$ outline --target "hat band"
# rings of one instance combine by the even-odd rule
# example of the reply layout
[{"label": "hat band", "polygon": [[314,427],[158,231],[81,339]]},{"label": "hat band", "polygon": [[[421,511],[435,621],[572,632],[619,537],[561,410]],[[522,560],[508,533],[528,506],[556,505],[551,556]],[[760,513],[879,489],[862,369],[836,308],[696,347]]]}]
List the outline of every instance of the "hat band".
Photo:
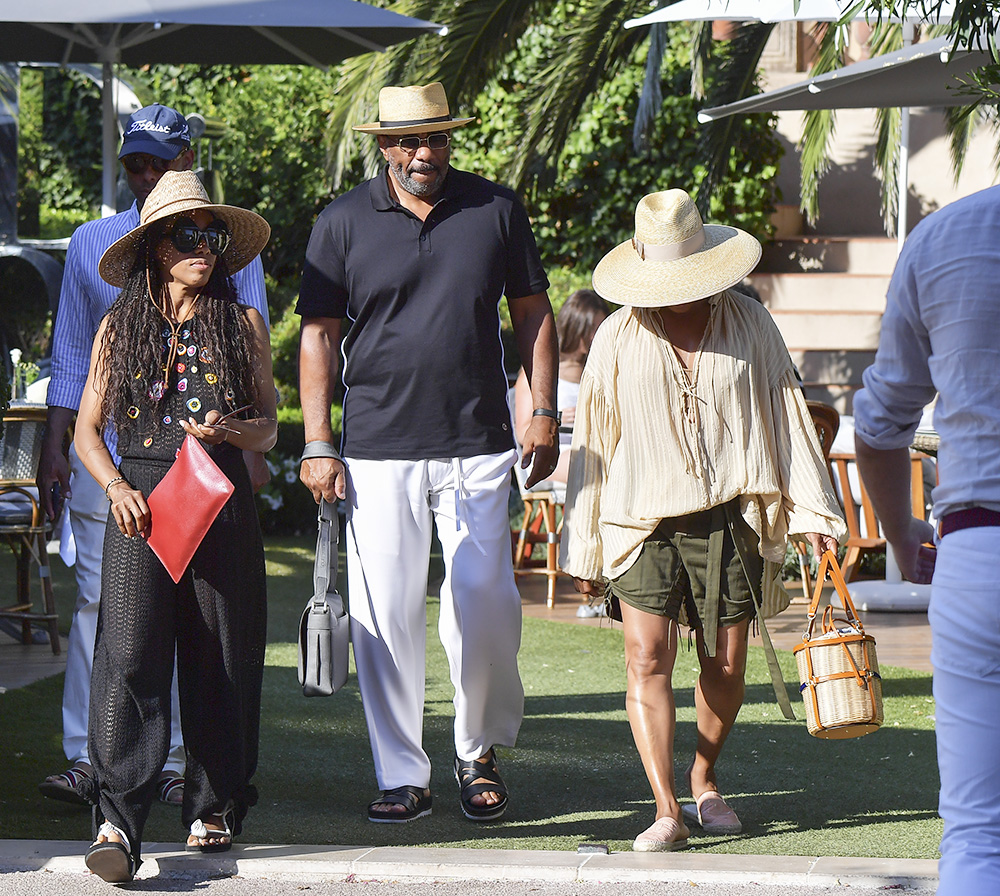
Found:
[{"label": "hat band", "polygon": [[436,123],[449,122],[455,120],[448,114],[443,116],[413,120],[401,120],[397,121],[385,120],[380,120],[380,127],[386,128],[405,127]]},{"label": "hat band", "polygon": [[140,223],[144,225],[174,213],[167,210],[171,207],[185,203],[197,202],[200,205],[182,209],[182,211],[191,210],[195,210],[200,206],[210,205],[211,203],[199,196],[193,195],[186,195],[163,203],[157,207],[151,210],[149,216]]},{"label": "hat band", "polygon": [[643,243],[636,235],[632,239],[632,244],[640,259],[657,262],[677,260],[692,254],[697,251],[705,244],[705,234],[703,228],[689,238],[676,243],[656,245],[650,245]]}]

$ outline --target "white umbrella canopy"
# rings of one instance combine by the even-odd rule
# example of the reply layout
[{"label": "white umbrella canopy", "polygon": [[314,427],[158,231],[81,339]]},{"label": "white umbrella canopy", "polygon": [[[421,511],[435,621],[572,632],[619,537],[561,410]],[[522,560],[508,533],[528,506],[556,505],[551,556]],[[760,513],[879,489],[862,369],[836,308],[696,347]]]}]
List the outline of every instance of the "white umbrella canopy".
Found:
[{"label": "white umbrella canopy", "polygon": [[352,0],[106,0],[83,2],[76,0],[35,0],[21,4],[6,2],[0,14],[0,61],[24,62],[101,63],[103,72],[103,202],[106,215],[113,212],[118,133],[112,96],[113,66],[118,63],[135,66],[157,63],[238,64],[305,64],[324,68],[361,53],[382,50],[391,45],[427,33],[446,33],[441,26]]},{"label": "white umbrella canopy", "polygon": [[[857,0],[799,0],[797,9],[795,0],[681,0],[645,16],[627,21],[624,27],[629,28],[661,22],[726,20],[735,21],[760,21],[771,23],[786,21],[840,21],[857,5]],[[885,18],[889,21],[908,21],[915,22],[924,20],[920,4],[914,0]],[[949,21],[955,4],[950,0],[942,5],[940,13],[932,18],[936,22]],[[851,18],[858,19],[865,18],[864,14],[857,13]]]}]

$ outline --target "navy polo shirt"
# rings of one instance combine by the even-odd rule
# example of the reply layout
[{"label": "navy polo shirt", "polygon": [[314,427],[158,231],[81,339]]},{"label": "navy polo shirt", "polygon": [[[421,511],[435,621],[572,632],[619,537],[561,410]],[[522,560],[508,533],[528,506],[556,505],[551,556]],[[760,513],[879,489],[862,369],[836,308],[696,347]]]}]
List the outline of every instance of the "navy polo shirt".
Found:
[{"label": "navy polo shirt", "polygon": [[509,302],[545,291],[549,287],[525,210],[513,192],[476,175],[450,168],[439,200],[423,222],[392,199],[385,169],[376,177],[334,200],[319,216],[310,237],[296,312],[303,317],[348,318],[351,322],[343,344],[345,388],[342,454],[363,459],[420,459],[438,457],[462,457],[506,451],[513,447],[500,333],[498,303],[505,293]]}]

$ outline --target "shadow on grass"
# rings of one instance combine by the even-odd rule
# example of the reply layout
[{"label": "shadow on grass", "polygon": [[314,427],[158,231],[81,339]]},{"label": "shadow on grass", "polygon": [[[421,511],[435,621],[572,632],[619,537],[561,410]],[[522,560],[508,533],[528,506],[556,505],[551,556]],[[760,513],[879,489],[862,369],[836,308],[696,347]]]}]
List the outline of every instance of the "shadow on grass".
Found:
[{"label": "shadow on grass", "polygon": [[[500,749],[501,765],[511,790],[511,807],[500,823],[476,825],[462,818],[453,772],[452,695],[446,660],[436,637],[437,601],[428,600],[428,660],[424,742],[432,763],[433,815],[408,825],[373,825],[366,821],[366,807],[377,791],[356,676],[333,698],[304,698],[296,681],[294,638],[298,616],[310,591],[311,538],[268,540],[269,636],[262,707],[260,762],[255,782],[262,797],[247,819],[243,842],[357,845],[424,845],[573,850],[580,841],[608,842],[614,849],[629,849],[632,838],[652,821],[655,807],[632,741],[624,708],[624,665],[621,629],[593,628],[525,618],[520,663],[526,693],[525,716],[517,749]],[[800,700],[793,698],[799,722],[784,721],[775,705],[762,653],[754,647],[749,658],[747,700],[719,767],[719,782],[746,825],[743,837],[708,837],[693,831],[692,847],[713,852],[801,855],[841,855],[934,858],[941,827],[935,813],[937,785],[929,675],[898,669],[883,669],[887,721],[881,731],[853,741],[823,741],[808,736]],[[37,785],[46,775],[64,768],[60,726],[61,675],[0,696],[0,751],[8,759],[0,799],[0,837],[87,840],[90,836],[89,812],[39,797]],[[677,695],[676,773],[680,794],[686,798],[685,770],[697,737],[691,694],[698,660],[682,649],[674,672]],[[145,834],[146,841],[178,842],[183,835],[178,809],[155,804]],[[790,653],[778,655],[791,693],[796,690],[795,662]]]}]

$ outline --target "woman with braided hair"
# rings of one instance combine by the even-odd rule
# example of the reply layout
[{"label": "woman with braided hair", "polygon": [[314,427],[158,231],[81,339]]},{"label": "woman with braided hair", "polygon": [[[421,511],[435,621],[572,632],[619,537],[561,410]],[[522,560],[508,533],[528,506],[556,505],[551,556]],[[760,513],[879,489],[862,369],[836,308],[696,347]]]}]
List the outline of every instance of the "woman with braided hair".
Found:
[{"label": "woman with braided hair", "polygon": [[[275,398],[267,329],[259,312],[239,303],[230,275],[248,264],[265,246],[270,228],[258,214],[232,206],[212,205],[194,173],[167,171],[146,200],[139,226],[111,246],[100,260],[101,277],[123,290],[98,328],[75,434],[76,449],[91,475],[104,487],[111,507],[105,539],[100,614],[94,660],[89,727],[100,827],[86,858],[88,868],[108,882],[131,881],[139,865],[142,833],[168,747],[171,679],[175,653],[187,765],[183,810],[188,850],[228,850],[257,794],[251,782],[256,767],[266,618],[266,595],[262,539],[242,450],[267,451],[276,441]],[[187,434],[198,439],[235,488],[176,584],[145,540],[152,522],[146,498],[170,468]],[[119,466],[104,444],[103,433],[109,428],[118,434]],[[175,512],[180,516],[192,510],[180,495]]]}]

